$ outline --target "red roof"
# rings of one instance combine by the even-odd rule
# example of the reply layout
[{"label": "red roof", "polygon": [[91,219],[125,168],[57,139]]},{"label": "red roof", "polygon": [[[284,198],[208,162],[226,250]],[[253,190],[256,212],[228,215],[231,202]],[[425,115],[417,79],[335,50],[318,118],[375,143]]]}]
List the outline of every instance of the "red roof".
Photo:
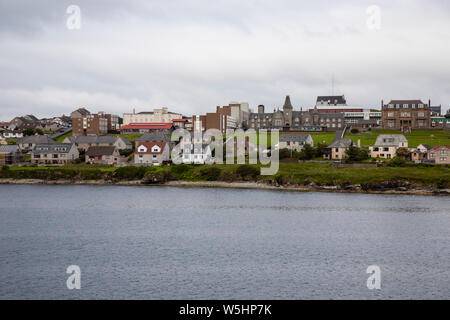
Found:
[{"label": "red roof", "polygon": [[150,130],[153,129],[170,129],[174,126],[173,125],[172,123],[130,123],[130,124],[122,126],[121,129],[122,130],[130,130],[137,129],[135,130],[142,129]]},{"label": "red roof", "polygon": [[[141,141],[137,143],[135,154],[161,154],[163,151],[166,145],[166,142],[154,142],[156,141],[150,142]],[[138,150],[140,146],[144,145],[147,149],[147,151],[145,152],[139,152]],[[160,148],[160,152],[152,152],[152,148],[156,145]]]}]

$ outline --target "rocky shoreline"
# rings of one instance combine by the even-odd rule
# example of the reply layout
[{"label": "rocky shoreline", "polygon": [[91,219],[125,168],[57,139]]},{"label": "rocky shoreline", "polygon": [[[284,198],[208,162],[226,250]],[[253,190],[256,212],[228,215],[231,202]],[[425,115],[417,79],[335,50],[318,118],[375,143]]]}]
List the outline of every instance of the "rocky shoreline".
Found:
[{"label": "rocky shoreline", "polygon": [[389,182],[385,182],[374,184],[335,186],[328,186],[318,185],[311,183],[305,185],[295,184],[285,184],[281,185],[275,182],[270,180],[258,182],[232,182],[210,181],[193,182],[191,181],[169,181],[158,183],[150,183],[139,180],[118,181],[104,180],[66,180],[62,179],[56,180],[28,179],[0,179],[0,184],[45,185],[105,185],[128,186],[163,186],[199,188],[223,188],[246,189],[255,189],[303,192],[323,192],[346,193],[385,194],[412,195],[443,196],[450,196],[450,189],[444,189],[426,188],[409,184],[408,182],[402,181],[395,183]]}]

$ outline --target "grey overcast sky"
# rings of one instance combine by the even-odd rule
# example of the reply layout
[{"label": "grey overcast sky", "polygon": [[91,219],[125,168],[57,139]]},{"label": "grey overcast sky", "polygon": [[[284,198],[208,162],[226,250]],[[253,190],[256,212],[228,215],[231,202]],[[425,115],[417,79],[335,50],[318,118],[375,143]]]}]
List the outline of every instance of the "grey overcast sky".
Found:
[{"label": "grey overcast sky", "polygon": [[[254,110],[258,104],[264,104],[267,111],[280,106],[288,93],[296,110],[313,106],[317,96],[332,94],[331,78],[335,79],[334,94],[346,94],[348,104],[379,108],[382,99],[418,98],[449,109],[450,99],[450,0],[412,0],[380,1],[350,0],[335,1],[263,0],[172,0],[168,1],[106,0],[8,0],[0,0],[0,120],[9,120],[16,115],[33,114],[42,117],[62,115],[82,106],[92,111],[104,111],[122,114],[135,108],[137,112],[162,107],[188,115],[213,111],[217,105],[227,105],[230,101],[248,102]],[[65,24],[70,15],[65,11],[71,3],[81,8],[81,29],[69,30]],[[370,5],[377,5],[381,11],[380,30],[367,28],[367,20],[372,16],[366,12]]]}]

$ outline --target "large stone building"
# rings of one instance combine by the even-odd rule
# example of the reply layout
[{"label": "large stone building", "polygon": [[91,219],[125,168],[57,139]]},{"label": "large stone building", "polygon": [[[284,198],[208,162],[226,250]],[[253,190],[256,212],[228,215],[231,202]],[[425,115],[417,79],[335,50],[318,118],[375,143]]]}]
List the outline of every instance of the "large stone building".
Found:
[{"label": "large stone building", "polygon": [[155,109],[152,111],[147,112],[131,113],[123,113],[123,125],[127,125],[131,123],[172,123],[174,120],[183,118],[183,115],[179,113],[169,112],[168,108],[164,108],[160,109]]},{"label": "large stone building", "polygon": [[289,96],[286,96],[282,109],[275,109],[273,113],[266,113],[263,105],[258,106],[258,113],[250,113],[249,127],[256,130],[263,129],[277,129],[287,131],[336,131],[345,128],[344,113],[320,113],[317,106],[311,111],[296,111],[293,107]]},{"label": "large stone building", "polygon": [[386,105],[382,100],[382,125],[383,129],[408,131],[412,129],[427,129],[431,127],[430,114],[431,116],[430,102],[426,104],[420,100],[392,100]]}]

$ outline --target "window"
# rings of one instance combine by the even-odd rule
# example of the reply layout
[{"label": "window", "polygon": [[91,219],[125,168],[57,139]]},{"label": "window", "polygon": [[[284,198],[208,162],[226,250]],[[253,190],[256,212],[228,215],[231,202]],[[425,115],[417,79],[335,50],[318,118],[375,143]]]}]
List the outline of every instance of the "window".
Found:
[{"label": "window", "polygon": [[416,108],[416,104],[412,104],[412,108],[415,109]]},{"label": "window", "polygon": [[448,159],[444,157],[442,157],[441,156],[440,161],[445,161]]},{"label": "window", "polygon": [[378,152],[379,150],[379,148],[378,147],[374,147],[374,151]]},{"label": "window", "polygon": [[388,117],[394,117],[394,112],[388,112]]},{"label": "window", "polygon": [[418,117],[424,117],[425,113],[424,115],[424,112],[418,112]]},{"label": "window", "polygon": [[408,108],[408,104],[403,104],[403,108]]}]

